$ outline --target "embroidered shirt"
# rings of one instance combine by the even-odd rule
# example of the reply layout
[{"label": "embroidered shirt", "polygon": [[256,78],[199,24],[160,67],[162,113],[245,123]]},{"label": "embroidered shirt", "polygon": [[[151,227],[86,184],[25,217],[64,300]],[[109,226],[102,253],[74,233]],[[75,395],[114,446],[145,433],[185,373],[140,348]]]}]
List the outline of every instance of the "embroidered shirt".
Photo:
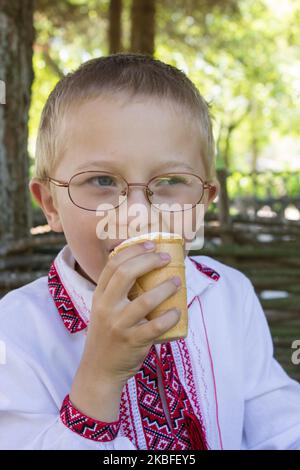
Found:
[{"label": "embroidered shirt", "polygon": [[[251,283],[242,273],[206,256],[185,257],[189,320],[187,339],[155,345],[151,348],[138,374],[127,381],[122,393],[119,420],[113,423],[102,423],[82,414],[70,402],[68,394],[83,353],[93,294],[95,286],[84,278],[74,269],[75,261],[67,244],[55,258],[50,274],[9,293],[0,300],[0,430],[0,449],[80,449],[109,450],[166,448],[251,449],[300,449],[300,385],[289,377],[274,358],[272,341],[264,313]],[[169,423],[163,406],[161,390],[163,385],[169,413]],[[161,381],[157,371],[161,369]]]}]

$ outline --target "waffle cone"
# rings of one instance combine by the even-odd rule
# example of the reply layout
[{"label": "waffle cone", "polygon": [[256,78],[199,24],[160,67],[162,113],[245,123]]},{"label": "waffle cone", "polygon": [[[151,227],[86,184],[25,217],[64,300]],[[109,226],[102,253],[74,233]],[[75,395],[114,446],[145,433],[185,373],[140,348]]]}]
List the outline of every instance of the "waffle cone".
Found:
[{"label": "waffle cone", "polygon": [[147,315],[146,319],[151,320],[161,315],[171,309],[178,308],[181,313],[179,322],[173,327],[154,341],[158,343],[177,340],[186,337],[188,332],[188,314],[186,290],[184,255],[184,243],[182,237],[172,238],[170,233],[170,238],[163,237],[158,233],[155,237],[147,238],[147,236],[140,237],[136,240],[128,240],[117,246],[110,256],[112,256],[121,250],[134,243],[141,243],[148,239],[154,240],[157,246],[157,252],[166,252],[170,254],[171,260],[167,265],[156,269],[138,278],[128,294],[128,298],[132,300],[144,293],[174,276],[180,277],[181,281],[181,287],[174,295],[166,299]]}]

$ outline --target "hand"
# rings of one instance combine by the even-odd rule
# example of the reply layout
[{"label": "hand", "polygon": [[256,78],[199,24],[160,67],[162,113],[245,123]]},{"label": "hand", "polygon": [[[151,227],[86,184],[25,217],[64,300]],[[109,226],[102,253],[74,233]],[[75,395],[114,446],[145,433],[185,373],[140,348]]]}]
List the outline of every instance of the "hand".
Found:
[{"label": "hand", "polygon": [[107,390],[108,395],[114,390],[118,390],[118,396],[128,379],[138,372],[151,346],[159,336],[167,331],[179,321],[180,312],[171,310],[148,322],[146,317],[151,311],[166,299],[174,294],[179,287],[172,278],[160,284],[131,301],[127,298],[129,291],[139,277],[155,269],[167,265],[171,258],[164,259],[155,251],[155,246],[150,250],[145,248],[144,242],[125,248],[109,259],[100,276],[93,297],[92,308],[84,352],[73,386],[73,390],[78,390],[78,385],[82,389],[95,391],[92,396],[101,396],[100,390]]}]

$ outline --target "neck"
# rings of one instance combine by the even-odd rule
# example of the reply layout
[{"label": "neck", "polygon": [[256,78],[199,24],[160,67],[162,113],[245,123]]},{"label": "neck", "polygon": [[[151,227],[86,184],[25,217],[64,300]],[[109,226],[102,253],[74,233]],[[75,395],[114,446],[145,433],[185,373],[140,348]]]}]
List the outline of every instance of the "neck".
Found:
[{"label": "neck", "polygon": [[75,265],[74,267],[75,271],[76,271],[82,276],[89,281],[95,285],[96,285],[95,283],[86,273],[80,266],[75,259]]}]

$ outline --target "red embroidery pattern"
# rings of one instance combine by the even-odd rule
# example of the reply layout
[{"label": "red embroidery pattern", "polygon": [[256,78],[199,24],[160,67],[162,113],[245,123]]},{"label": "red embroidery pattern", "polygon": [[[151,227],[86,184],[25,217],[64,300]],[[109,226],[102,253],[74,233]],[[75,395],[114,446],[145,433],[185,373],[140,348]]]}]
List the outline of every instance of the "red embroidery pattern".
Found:
[{"label": "red embroidery pattern", "polygon": [[74,407],[70,400],[69,395],[67,395],[64,400],[60,412],[61,420],[70,430],[86,438],[101,442],[108,442],[116,438],[120,427],[120,421],[110,423],[106,423],[90,418],[86,416]]},{"label": "red embroidery pattern", "polygon": [[[151,348],[140,370],[135,377],[138,403],[142,422],[144,435],[146,439],[148,449],[175,450],[204,450],[208,448],[200,411],[197,405],[197,411],[200,417],[200,422],[196,417],[186,392],[179,379],[170,343],[161,344],[161,361],[157,355],[155,345]],[[112,423],[104,423],[84,415],[72,405],[68,394],[64,399],[61,409],[61,418],[63,423],[73,431],[84,437],[101,442],[106,442],[112,440],[116,437],[121,424],[123,434],[133,442],[132,434],[134,433],[137,447],[137,439],[134,418],[131,411],[131,400],[127,384],[126,386],[126,395],[124,390],[122,396],[120,410],[120,421]],[[66,328],[72,333],[82,330],[87,326],[76,309],[69,294],[63,285],[53,262],[48,273],[48,284],[50,293]],[[172,429],[168,423],[163,408],[157,381],[157,362],[161,370],[167,403],[172,424]]]},{"label": "red embroidery pattern", "polygon": [[172,430],[170,427],[165,416],[159,392],[157,380],[157,363],[158,359],[154,345],[145,360],[141,369],[136,376],[137,387],[139,406],[148,447],[148,449],[165,450],[195,450],[195,445],[198,450],[207,448],[203,430],[201,430],[202,441],[196,443],[190,431],[191,427],[190,422],[196,423],[196,427],[201,425],[195,416],[187,395],[178,377],[171,348],[169,343],[161,344],[161,368],[163,379],[165,392],[169,410],[170,418],[172,422]]},{"label": "red embroidery pattern", "polygon": [[[202,423],[201,411],[199,410],[200,421],[197,419],[185,390],[180,381],[175,361],[173,355],[170,343],[169,342],[162,345],[161,352],[161,360],[167,399],[170,407],[170,400],[172,399],[174,403],[183,414],[185,421],[185,426],[187,430],[192,450],[205,450],[208,448],[206,440],[206,436],[204,427]],[[175,425],[175,430],[178,428]]]},{"label": "red embroidery pattern", "polygon": [[192,401],[195,405],[198,415],[200,418],[201,422],[201,426],[204,427],[203,423],[201,418],[202,418],[199,404],[197,399],[196,388],[193,374],[191,361],[188,349],[186,342],[183,339],[179,340],[179,344],[180,353],[181,355],[181,347],[182,349],[184,361],[183,359],[182,362],[184,367],[186,380],[188,388],[192,398]]},{"label": "red embroidery pattern", "polygon": [[193,262],[197,269],[197,270],[201,272],[212,279],[216,281],[218,281],[220,277],[220,274],[211,268],[203,264],[198,262],[191,258],[190,258],[192,262]]},{"label": "red embroidery pattern", "polygon": [[123,390],[121,398],[120,409],[120,414],[121,426],[123,433],[134,445],[138,450],[139,444],[138,438],[137,431],[135,426],[133,413],[134,405],[131,398],[129,389],[128,382],[127,383]]},{"label": "red embroidery pattern", "polygon": [[72,333],[80,331],[87,327],[86,323],[82,319],[79,313],[75,307],[68,293],[64,287],[62,283],[58,273],[55,267],[54,263],[52,263],[48,274],[48,288],[60,315],[67,329]]}]

